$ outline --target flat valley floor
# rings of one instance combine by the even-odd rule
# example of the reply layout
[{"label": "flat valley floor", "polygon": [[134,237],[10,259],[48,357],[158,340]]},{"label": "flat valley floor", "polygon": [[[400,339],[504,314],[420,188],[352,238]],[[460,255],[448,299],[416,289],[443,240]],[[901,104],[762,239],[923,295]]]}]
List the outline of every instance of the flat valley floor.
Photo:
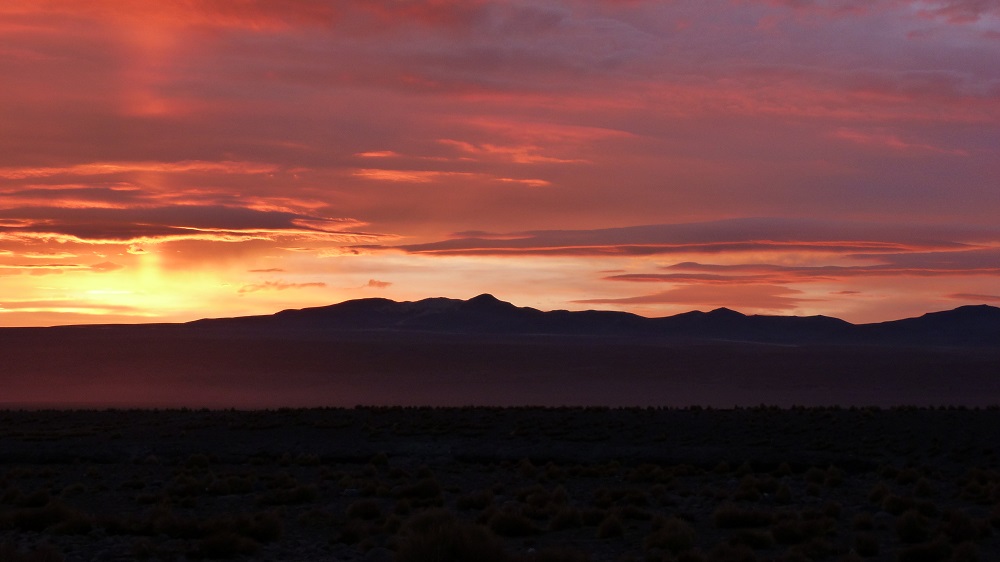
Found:
[{"label": "flat valley floor", "polygon": [[356,408],[349,409],[0,411],[0,558],[5,561],[206,560],[387,561],[391,560],[686,561],[844,560],[949,561],[1000,560],[1000,408],[735,408]]}]

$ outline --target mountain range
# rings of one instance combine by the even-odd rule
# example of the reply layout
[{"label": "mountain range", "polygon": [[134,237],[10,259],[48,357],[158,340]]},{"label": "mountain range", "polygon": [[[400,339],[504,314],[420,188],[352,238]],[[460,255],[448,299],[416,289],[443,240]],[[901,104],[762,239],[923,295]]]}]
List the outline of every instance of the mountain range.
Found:
[{"label": "mountain range", "polygon": [[682,406],[695,404],[728,407],[735,405],[995,405],[1000,392],[1000,308],[971,305],[909,319],[872,324],[852,324],[836,318],[746,315],[725,308],[652,319],[614,311],[545,311],[512,305],[485,294],[468,300],[433,298],[411,302],[364,299],[267,315],[204,320],[172,324],[98,325],[0,329],[0,407],[155,407],[268,408],[294,406],[408,405],[412,406],[517,405]]},{"label": "mountain range", "polygon": [[432,298],[409,302],[398,302],[381,298],[358,299],[328,306],[285,310],[272,315],[200,320],[186,325],[205,329],[247,331],[265,330],[277,334],[343,334],[348,332],[441,333],[471,335],[546,336],[589,336],[664,339],[675,341],[728,341],[782,344],[858,344],[877,345],[1000,346],[1000,308],[984,305],[963,306],[949,311],[928,313],[919,317],[871,324],[854,324],[828,316],[788,316],[746,315],[723,307],[708,312],[694,311],[666,317],[652,318],[617,311],[543,311],[528,307],[518,307],[487,293],[467,300]]}]

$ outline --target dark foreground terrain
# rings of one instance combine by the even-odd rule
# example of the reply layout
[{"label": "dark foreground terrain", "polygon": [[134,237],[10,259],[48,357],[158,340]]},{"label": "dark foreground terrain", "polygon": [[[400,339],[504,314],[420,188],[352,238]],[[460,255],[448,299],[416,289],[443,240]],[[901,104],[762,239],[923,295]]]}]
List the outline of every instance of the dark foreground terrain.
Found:
[{"label": "dark foreground terrain", "polygon": [[5,561],[178,560],[194,559],[424,561],[436,560],[643,561],[885,560],[902,562],[1000,560],[1000,409],[759,408],[736,409],[470,408],[289,409],[266,411],[200,410],[0,411],[0,558]]}]

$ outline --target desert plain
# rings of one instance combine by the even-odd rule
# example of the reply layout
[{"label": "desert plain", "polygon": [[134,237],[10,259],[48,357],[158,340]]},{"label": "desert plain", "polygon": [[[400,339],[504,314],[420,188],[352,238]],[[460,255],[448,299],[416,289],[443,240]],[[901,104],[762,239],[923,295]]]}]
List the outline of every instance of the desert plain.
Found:
[{"label": "desert plain", "polygon": [[6,410],[0,416],[0,555],[5,561],[192,560],[410,561],[415,560],[661,561],[984,561],[1000,559],[1000,409],[993,407],[756,407],[721,408],[363,407],[350,408]]}]

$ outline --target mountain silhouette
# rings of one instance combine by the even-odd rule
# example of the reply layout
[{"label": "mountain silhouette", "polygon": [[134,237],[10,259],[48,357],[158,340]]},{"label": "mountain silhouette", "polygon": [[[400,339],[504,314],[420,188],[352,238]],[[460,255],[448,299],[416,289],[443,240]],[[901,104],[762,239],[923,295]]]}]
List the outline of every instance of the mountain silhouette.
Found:
[{"label": "mountain silhouette", "polygon": [[512,305],[487,294],[467,300],[432,298],[409,302],[372,298],[256,316],[202,320],[180,324],[91,325],[38,328],[0,328],[0,407],[154,407],[271,408],[289,406],[349,407],[356,405],[464,406],[583,405],[613,406],[758,405],[995,405],[1000,388],[1000,308],[971,305],[897,321],[855,325],[836,318],[750,315],[724,308],[651,318],[615,311],[545,311]]},{"label": "mountain silhouette", "polygon": [[328,306],[285,310],[272,315],[195,321],[187,325],[218,329],[268,329],[275,332],[308,333],[381,332],[411,332],[495,335],[525,335],[596,336],[665,339],[680,341],[730,341],[784,344],[827,344],[989,346],[1000,345],[1000,308],[984,305],[960,307],[949,311],[929,313],[919,317],[879,323],[858,325],[828,316],[788,316],[748,315],[726,308],[719,308],[708,312],[694,311],[666,317],[650,318],[617,311],[543,311],[528,307],[518,307],[487,293],[465,300],[438,297],[414,301],[398,302],[382,298],[352,300]]}]

